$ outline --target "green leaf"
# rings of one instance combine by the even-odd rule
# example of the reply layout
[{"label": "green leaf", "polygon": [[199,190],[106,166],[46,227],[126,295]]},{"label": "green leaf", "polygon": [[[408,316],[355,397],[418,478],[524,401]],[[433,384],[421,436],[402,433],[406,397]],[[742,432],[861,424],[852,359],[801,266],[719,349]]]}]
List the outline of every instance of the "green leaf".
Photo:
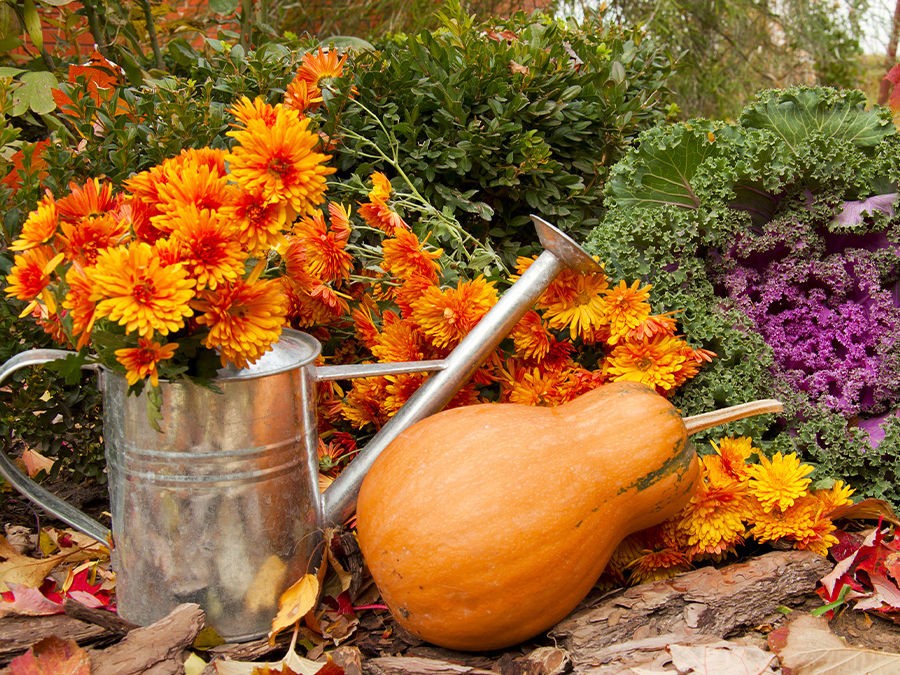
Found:
[{"label": "green leaf", "polygon": [[29,110],[37,114],[47,114],[57,108],[52,96],[52,89],[56,87],[58,83],[54,75],[46,71],[24,73],[20,79],[22,85],[15,90],[13,111],[13,115],[21,115]]},{"label": "green leaf", "polygon": [[240,4],[239,0],[209,0],[209,9],[215,13],[225,15],[230,14],[236,11]]},{"label": "green leaf", "polygon": [[714,124],[701,122],[677,124],[667,129],[658,128],[641,135],[638,148],[630,153],[626,159],[614,169],[608,187],[608,195],[615,199],[617,206],[632,205],[642,207],[670,205],[691,209],[698,209],[702,202],[691,185],[691,181],[697,170],[706,159],[717,152]]},{"label": "green leaf", "polygon": [[43,49],[43,36],[40,18],[34,0],[24,0],[22,11],[25,29],[33,43],[39,49]]},{"label": "green leaf", "polygon": [[866,97],[861,91],[841,91],[825,88],[794,87],[786,90],[770,90],[762,94],[755,103],[745,109],[739,121],[745,127],[753,127],[773,131],[796,154],[813,134],[826,138],[849,141],[862,148],[876,146],[883,138],[897,133],[893,123],[877,112],[866,110]]}]

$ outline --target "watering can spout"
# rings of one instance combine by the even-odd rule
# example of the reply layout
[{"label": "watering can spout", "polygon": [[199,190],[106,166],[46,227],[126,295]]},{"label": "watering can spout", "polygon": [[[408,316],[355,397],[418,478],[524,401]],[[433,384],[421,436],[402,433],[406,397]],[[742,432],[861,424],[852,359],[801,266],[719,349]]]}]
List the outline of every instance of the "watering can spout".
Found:
[{"label": "watering can spout", "polygon": [[327,525],[340,525],[347,521],[355,511],[357,495],[363,479],[379,454],[406,428],[443,408],[520,320],[564,268],[587,274],[601,271],[599,264],[569,237],[545,220],[533,215],[532,219],[544,250],[540,255],[448,356],[443,362],[440,369],[425,382],[381,429],[324,493],[323,498],[324,519]]}]

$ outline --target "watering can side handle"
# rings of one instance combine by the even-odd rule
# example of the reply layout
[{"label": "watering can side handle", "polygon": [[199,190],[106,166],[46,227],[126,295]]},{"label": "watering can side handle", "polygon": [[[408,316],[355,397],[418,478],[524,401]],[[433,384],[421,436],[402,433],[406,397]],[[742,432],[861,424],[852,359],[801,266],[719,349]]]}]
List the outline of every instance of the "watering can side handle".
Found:
[{"label": "watering can side handle", "polygon": [[[13,488],[49,513],[103,544],[109,545],[109,530],[100,523],[53,494],[29,478],[18,468],[5,452],[0,451],[0,472]],[[29,366],[38,365],[69,356],[74,352],[56,349],[34,349],[15,355],[0,366],[0,385],[15,371]],[[81,368],[93,370],[98,367],[94,364],[86,364]]]}]

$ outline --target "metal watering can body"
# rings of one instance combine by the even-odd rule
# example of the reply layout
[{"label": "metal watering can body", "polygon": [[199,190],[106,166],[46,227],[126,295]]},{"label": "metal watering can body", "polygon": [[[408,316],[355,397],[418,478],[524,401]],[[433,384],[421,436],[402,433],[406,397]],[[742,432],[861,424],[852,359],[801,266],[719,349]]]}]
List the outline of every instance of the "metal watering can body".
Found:
[{"label": "metal watering can body", "polygon": [[[129,395],[126,378],[97,366],[103,401],[103,434],[107,466],[113,532],[27,478],[4,453],[0,453],[0,472],[17,490],[55,516],[101,542],[112,540],[112,563],[117,575],[117,606],[122,618],[143,626],[161,618],[182,602],[195,602],[205,609],[208,623],[227,641],[240,641],[266,635],[277,611],[278,599],[287,586],[315,566],[324,527],[345,522],[352,515],[361,481],[378,455],[400,432],[419,420],[442,409],[520,319],[564,267],[595,272],[599,266],[568,237],[540,219],[534,218],[545,251],[443,361],[345,366],[315,366],[322,347],[312,336],[288,329],[274,348],[247,370],[222,369],[213,389],[186,381],[160,382],[162,419],[155,430],[148,419],[146,394]],[[324,493],[318,489],[316,414],[316,382],[419,371],[436,371],[376,435]],[[0,383],[19,369],[70,355],[64,350],[40,349],[19,354],[0,366]]]}]

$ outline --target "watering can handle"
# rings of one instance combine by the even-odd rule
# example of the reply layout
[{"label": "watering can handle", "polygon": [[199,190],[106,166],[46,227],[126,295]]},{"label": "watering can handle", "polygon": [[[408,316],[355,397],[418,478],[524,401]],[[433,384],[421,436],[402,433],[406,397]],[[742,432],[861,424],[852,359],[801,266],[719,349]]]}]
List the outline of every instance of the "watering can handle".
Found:
[{"label": "watering can handle", "polygon": [[[52,515],[103,544],[109,545],[109,530],[100,523],[39,485],[24,474],[4,452],[0,451],[0,474],[9,482],[12,487]],[[0,366],[0,385],[15,371],[30,366],[37,365],[64,358],[75,353],[70,351],[55,349],[33,349],[15,355]],[[96,370],[96,364],[84,364],[83,369]]]}]

